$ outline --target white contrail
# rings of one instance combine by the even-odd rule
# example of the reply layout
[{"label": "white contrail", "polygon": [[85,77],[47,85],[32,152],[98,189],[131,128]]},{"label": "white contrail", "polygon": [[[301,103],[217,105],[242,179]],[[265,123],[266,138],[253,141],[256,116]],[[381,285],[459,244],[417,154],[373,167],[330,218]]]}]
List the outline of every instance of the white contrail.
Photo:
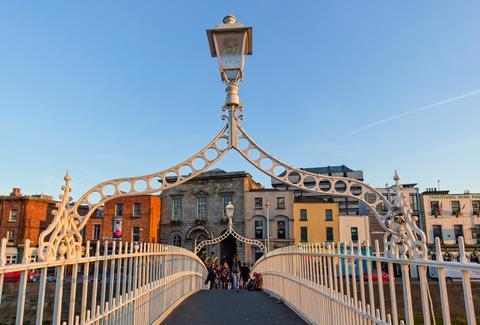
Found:
[{"label": "white contrail", "polygon": [[424,106],[408,111],[394,115],[384,119],[371,123],[356,129],[350,132],[349,135],[358,133],[376,126],[384,124],[393,120],[426,110],[448,103],[480,94],[480,89],[478,89],[473,91],[466,93],[437,102]]}]

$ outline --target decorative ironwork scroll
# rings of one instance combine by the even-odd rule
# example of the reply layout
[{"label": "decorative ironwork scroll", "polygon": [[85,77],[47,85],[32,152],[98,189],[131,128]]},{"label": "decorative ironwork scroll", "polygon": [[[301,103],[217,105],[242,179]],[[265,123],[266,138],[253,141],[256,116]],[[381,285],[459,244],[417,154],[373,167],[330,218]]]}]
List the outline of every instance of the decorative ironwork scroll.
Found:
[{"label": "decorative ironwork scroll", "polygon": [[209,240],[205,240],[195,245],[194,251],[196,255],[204,246],[211,245],[219,243],[224,240],[230,235],[239,241],[249,245],[257,246],[261,251],[265,253],[265,246],[261,241],[247,238],[237,233],[233,226],[232,218],[228,217],[228,226],[225,232],[221,235],[215,238]]}]

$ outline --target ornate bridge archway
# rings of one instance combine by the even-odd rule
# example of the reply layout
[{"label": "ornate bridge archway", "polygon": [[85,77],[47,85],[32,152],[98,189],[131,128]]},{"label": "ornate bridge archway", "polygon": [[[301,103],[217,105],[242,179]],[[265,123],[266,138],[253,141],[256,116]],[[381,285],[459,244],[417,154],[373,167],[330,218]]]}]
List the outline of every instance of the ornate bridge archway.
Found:
[{"label": "ornate bridge archway", "polygon": [[[203,241],[199,243],[195,243],[194,253],[196,254],[204,247],[208,245],[212,245],[217,244],[225,240],[230,236],[243,243],[246,244],[258,247],[261,251],[265,253],[265,246],[261,241],[247,238],[244,237],[238,233],[236,231],[233,226],[232,218],[229,214],[228,219],[228,226],[226,230],[219,236],[215,238],[208,240]],[[233,215],[233,206],[230,201],[227,207],[227,214],[229,209],[231,209]]]},{"label": "ornate bridge archway", "polygon": [[[229,80],[222,69],[222,76],[227,84],[227,97],[221,111],[225,112],[221,119],[229,121],[220,131],[204,148],[184,161],[172,167],[158,172],[136,177],[117,178],[103,182],[93,187],[81,196],[74,204],[70,204],[70,175],[66,175],[60,202],[52,223],[40,234],[38,254],[40,259],[45,261],[50,260],[80,257],[82,240],[80,232],[85,226],[94,211],[106,202],[114,198],[136,195],[157,193],[189,181],[213,166],[231,150],[235,150],[255,167],[272,178],[299,189],[322,195],[353,197],[367,205],[386,233],[384,239],[385,248],[392,251],[400,250],[400,254],[411,257],[423,257],[426,253],[426,237],[404,205],[404,199],[400,192],[401,186],[396,172],[394,190],[397,194],[394,203],[390,202],[372,186],[359,180],[342,177],[319,175],[293,167],[270,154],[256,143],[239,122],[243,119],[243,109],[238,96],[238,84],[244,74],[240,73],[233,80]],[[230,16],[223,25],[234,24],[235,28],[243,26]],[[225,236],[238,234],[229,226]],[[387,210],[380,213],[380,205]],[[84,206],[89,210],[85,212]]]}]

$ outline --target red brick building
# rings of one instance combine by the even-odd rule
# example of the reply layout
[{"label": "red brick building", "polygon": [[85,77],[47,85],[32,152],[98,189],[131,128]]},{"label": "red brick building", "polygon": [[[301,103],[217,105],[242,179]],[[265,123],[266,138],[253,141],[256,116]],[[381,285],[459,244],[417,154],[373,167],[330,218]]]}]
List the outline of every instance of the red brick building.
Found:
[{"label": "red brick building", "polygon": [[94,212],[83,231],[83,235],[84,241],[109,240],[107,241],[120,240],[128,242],[147,242],[154,243],[159,242],[159,230],[160,224],[161,202],[160,196],[148,195],[137,195],[112,199],[105,203],[104,207]]},{"label": "red brick building", "polygon": [[22,255],[24,244],[26,239],[30,239],[32,246],[37,246],[39,235],[49,224],[53,219],[52,211],[56,208],[56,203],[51,196],[43,195],[22,195],[20,188],[14,188],[12,192],[9,196],[0,196],[0,238],[7,238],[7,263],[15,263]]}]

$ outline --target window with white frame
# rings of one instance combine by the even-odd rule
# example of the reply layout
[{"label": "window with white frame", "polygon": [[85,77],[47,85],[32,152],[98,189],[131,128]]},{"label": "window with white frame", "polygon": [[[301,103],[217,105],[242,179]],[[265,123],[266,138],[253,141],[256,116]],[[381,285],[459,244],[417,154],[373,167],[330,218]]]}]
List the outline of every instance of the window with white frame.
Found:
[{"label": "window with white frame", "polygon": [[17,210],[13,209],[15,210],[10,210],[9,221],[12,222],[16,222],[17,220]]},{"label": "window with white frame", "polygon": [[260,239],[264,238],[264,221],[262,220],[255,220],[254,225],[254,231],[255,237],[256,239]]},{"label": "window with white frame", "polygon": [[227,195],[223,195],[223,210],[222,214],[223,218],[227,218],[226,210],[226,206],[232,201],[232,195],[228,194]]},{"label": "window with white frame", "polygon": [[173,206],[172,215],[172,219],[175,220],[181,220],[182,218],[182,198],[180,197],[173,197],[172,200],[172,208]]},{"label": "window with white frame", "polygon": [[15,264],[17,261],[17,255],[7,255],[6,258],[6,264]]},{"label": "window with white frame", "polygon": [[263,207],[263,201],[262,197],[255,197],[255,209],[262,209]]},{"label": "window with white frame", "polygon": [[7,233],[7,239],[9,243],[13,243],[15,240],[15,231],[13,230],[8,230]]},{"label": "window with white frame", "polygon": [[134,203],[133,208],[133,217],[140,217],[141,215],[141,203]]},{"label": "window with white frame", "polygon": [[204,195],[197,197],[197,219],[201,220],[205,220],[206,218],[206,196]]},{"label": "window with white frame", "polygon": [[285,197],[278,197],[276,198],[277,204],[277,209],[285,209]]}]

